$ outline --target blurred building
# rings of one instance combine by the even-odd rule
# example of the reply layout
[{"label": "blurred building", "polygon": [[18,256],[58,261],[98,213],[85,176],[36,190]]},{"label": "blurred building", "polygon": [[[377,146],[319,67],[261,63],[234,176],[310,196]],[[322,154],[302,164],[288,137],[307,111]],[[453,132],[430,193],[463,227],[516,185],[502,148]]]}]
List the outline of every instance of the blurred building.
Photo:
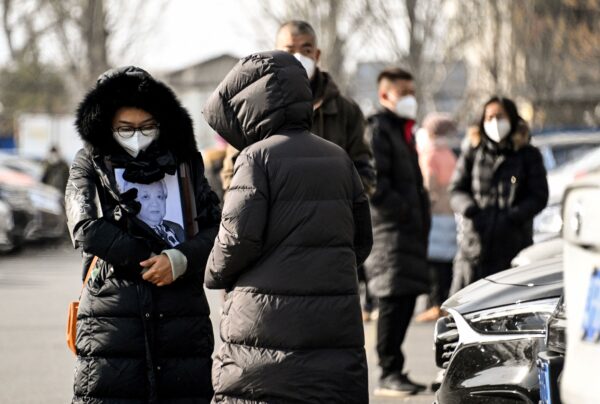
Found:
[{"label": "blurred building", "polygon": [[65,115],[38,113],[23,113],[18,115],[15,124],[15,140],[17,152],[20,156],[36,160],[40,160],[46,157],[50,147],[56,146],[65,160],[71,163],[78,150],[83,147],[83,143],[74,125],[75,117],[71,115]]},{"label": "blurred building", "polygon": [[194,128],[197,142],[200,149],[214,145],[214,132],[203,119],[201,111],[205,102],[225,76],[238,61],[239,58],[228,54],[224,54],[219,56],[209,59],[185,68],[169,72],[162,77],[167,84],[172,86],[182,103],[188,110],[194,122]]}]

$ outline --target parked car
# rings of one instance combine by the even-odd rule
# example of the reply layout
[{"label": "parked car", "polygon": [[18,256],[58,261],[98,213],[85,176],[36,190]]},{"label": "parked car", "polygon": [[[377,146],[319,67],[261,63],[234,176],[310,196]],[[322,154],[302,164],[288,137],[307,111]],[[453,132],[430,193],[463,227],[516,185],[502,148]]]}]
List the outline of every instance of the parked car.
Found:
[{"label": "parked car", "polygon": [[600,174],[588,176],[569,187],[565,194],[563,205],[563,236],[565,244],[564,255],[565,298],[567,314],[566,319],[566,346],[564,368],[560,382],[561,398],[565,404],[590,404],[599,402],[600,390],[598,375],[600,371],[600,202]]},{"label": "parked car", "polygon": [[435,354],[437,366],[446,370],[442,382],[436,393],[437,404],[526,403],[538,403],[540,393],[536,363],[538,352],[545,350],[546,322],[555,309],[563,290],[562,273],[562,257],[558,256],[501,272],[476,282],[458,292],[442,305],[449,314],[438,320],[435,329]]},{"label": "parked car", "polygon": [[560,382],[564,365],[564,361],[566,348],[566,306],[563,295],[560,299],[554,312],[548,319],[546,329],[546,350],[539,352],[537,363],[540,388],[540,404],[561,404],[560,389]]},{"label": "parked car", "polygon": [[0,253],[4,253],[12,251],[20,245],[20,241],[17,236],[13,212],[10,206],[7,202],[0,200]]},{"label": "parked car", "polygon": [[43,165],[38,161],[21,157],[17,155],[1,151],[0,152],[0,166],[24,173],[33,178],[37,181],[41,180],[43,173]]},{"label": "parked car", "polygon": [[563,252],[563,240],[558,236],[543,242],[534,244],[522,250],[511,262],[511,267],[518,267],[528,265],[546,259],[562,256]]},{"label": "parked car", "polygon": [[596,147],[588,151],[575,160],[568,163],[555,170],[549,172],[548,176],[549,194],[548,206],[534,219],[534,238],[536,242],[542,241],[559,236],[563,224],[561,214],[562,201],[564,193],[568,186],[576,180],[596,172],[600,170],[600,147]]},{"label": "parked car", "polygon": [[543,157],[546,168],[549,171],[555,170],[568,163],[577,159],[592,149],[600,146],[600,130],[586,130],[584,131],[569,131],[557,132],[549,134],[539,134],[532,137],[532,144],[539,149]]},{"label": "parked car", "polygon": [[62,193],[51,187],[40,183],[25,173],[0,166],[0,199],[9,205],[12,212],[15,228],[13,232],[15,238],[29,241],[52,238],[58,238],[64,236],[66,223]]}]

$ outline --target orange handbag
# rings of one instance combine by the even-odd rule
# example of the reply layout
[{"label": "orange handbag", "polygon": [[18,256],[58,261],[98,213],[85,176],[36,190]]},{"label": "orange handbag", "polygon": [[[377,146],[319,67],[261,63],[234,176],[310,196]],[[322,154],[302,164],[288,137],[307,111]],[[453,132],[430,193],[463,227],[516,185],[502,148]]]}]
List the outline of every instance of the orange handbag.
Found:
[{"label": "orange handbag", "polygon": [[[76,333],[77,317],[79,302],[79,300],[69,302],[68,312],[68,316],[66,334],[66,340],[68,348],[76,355]],[[93,269],[96,265],[98,259],[95,255],[89,267],[82,287],[82,292],[89,279]]]}]

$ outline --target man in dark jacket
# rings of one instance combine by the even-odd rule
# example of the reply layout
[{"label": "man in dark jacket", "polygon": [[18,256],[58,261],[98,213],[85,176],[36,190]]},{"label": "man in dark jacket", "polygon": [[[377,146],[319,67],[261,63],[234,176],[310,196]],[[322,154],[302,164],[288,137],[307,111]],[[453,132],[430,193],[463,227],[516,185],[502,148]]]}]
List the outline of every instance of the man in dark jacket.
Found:
[{"label": "man in dark jacket", "polygon": [[64,194],[69,174],[69,166],[62,157],[57,147],[56,146],[52,146],[49,151],[48,155],[43,164],[43,174],[41,180],[42,183],[49,185],[57,189]]},{"label": "man in dark jacket", "polygon": [[302,65],[288,53],[275,51],[251,55],[241,60],[218,87],[205,106],[204,115],[208,123],[231,144],[242,151],[236,160],[235,171],[224,205],[221,226],[207,265],[205,281],[207,287],[229,291],[222,314],[221,335],[224,343],[214,358],[213,376],[216,403],[368,403],[367,368],[355,266],[365,260],[373,246],[368,201],[353,163],[343,149],[309,132],[312,112],[310,85]]},{"label": "man in dark jacket", "polygon": [[[312,102],[313,110],[310,131],[314,134],[332,142],[339,146],[347,152],[357,169],[366,192],[369,196],[375,188],[375,173],[372,161],[372,152],[370,147],[365,141],[363,136],[365,125],[363,114],[357,104],[350,99],[342,95],[331,76],[317,67],[321,52],[317,45],[317,37],[315,31],[307,22],[294,20],[282,24],[278,31],[276,39],[276,49],[291,53],[300,61],[307,71],[312,92]],[[235,158],[239,152],[232,147],[229,147],[222,174],[223,187],[226,192],[232,177]]]},{"label": "man in dark jacket", "polygon": [[399,396],[415,393],[425,388],[411,381],[403,371],[404,359],[401,348],[414,308],[417,296],[430,290],[426,257],[430,221],[429,200],[423,184],[413,133],[417,107],[414,95],[415,90],[412,75],[400,69],[394,68],[382,71],[378,78],[378,94],[382,110],[369,118],[367,136],[371,143],[374,152],[377,175],[377,184],[375,192],[371,199],[374,242],[373,250],[365,265],[371,293],[380,300],[379,317],[377,329],[377,349],[381,371],[380,386],[375,390],[376,395]]}]

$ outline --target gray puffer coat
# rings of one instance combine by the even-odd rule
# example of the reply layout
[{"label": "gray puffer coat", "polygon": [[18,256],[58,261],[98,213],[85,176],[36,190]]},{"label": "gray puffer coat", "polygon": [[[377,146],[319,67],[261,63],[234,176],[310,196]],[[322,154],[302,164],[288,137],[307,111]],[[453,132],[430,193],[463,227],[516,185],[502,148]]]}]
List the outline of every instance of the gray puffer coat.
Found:
[{"label": "gray puffer coat", "polygon": [[368,202],[354,165],[343,149],[310,133],[312,106],[312,95],[305,72],[293,56],[283,52],[267,52],[246,57],[229,73],[205,106],[204,115],[210,125],[237,149],[243,149],[236,161],[233,179],[223,210],[221,226],[207,265],[205,281],[208,288],[225,288],[228,292],[220,328],[224,344],[214,358],[213,371],[214,402],[223,403],[368,403],[367,370],[357,282],[356,266],[365,260],[371,249],[372,239]]}]

